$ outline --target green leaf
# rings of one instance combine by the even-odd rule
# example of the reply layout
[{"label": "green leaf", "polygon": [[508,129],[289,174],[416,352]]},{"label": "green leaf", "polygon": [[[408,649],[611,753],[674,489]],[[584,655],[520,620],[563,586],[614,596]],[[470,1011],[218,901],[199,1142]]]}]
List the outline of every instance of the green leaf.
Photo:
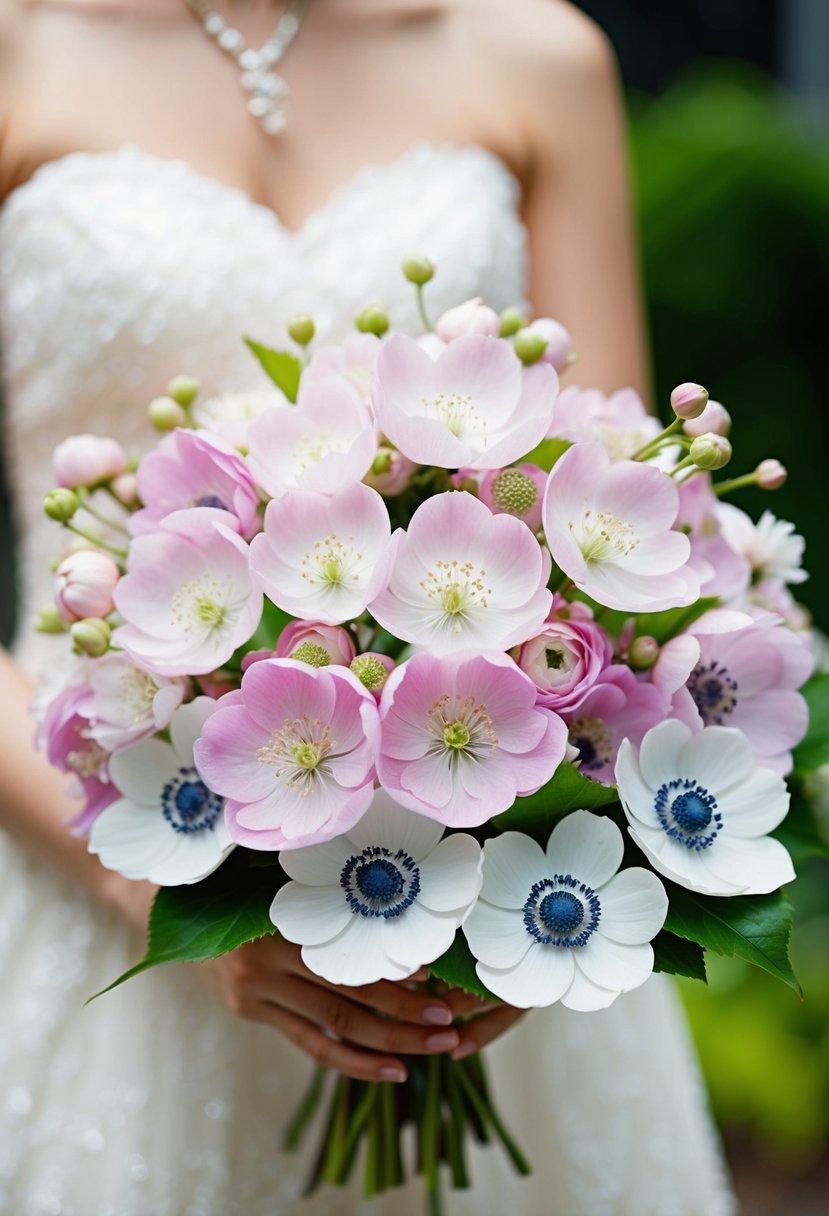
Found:
[{"label": "green leaf", "polygon": [[707,982],[704,950],[698,943],[675,935],[663,929],[652,942],[654,953],[654,971],[683,976]]},{"label": "green leaf", "polygon": [[276,932],[268,914],[270,905],[277,890],[285,880],[284,874],[248,865],[247,850],[237,849],[220,868],[199,883],[173,887],[162,887],[156,896],[150,918],[148,948],[143,959],[94,996],[92,1000],[149,968],[169,962],[197,962],[217,957],[246,943]]},{"label": "green leaf", "polygon": [[245,341],[269,377],[292,403],[296,402],[302,369],[301,361],[293,354],[272,349],[261,344],[245,336]]},{"label": "green leaf", "polygon": [[607,609],[577,590],[574,597],[592,607],[595,616],[612,635],[618,636],[627,622],[633,618],[636,622],[636,636],[653,636],[660,646],[685,630],[704,613],[717,606],[719,602],[715,597],[701,598],[691,606],[652,613],[634,614]]},{"label": "green leaf", "polygon": [[801,989],[790,963],[788,949],[792,909],[782,892],[756,896],[738,896],[730,898],[702,896],[671,883],[665,882],[669,897],[669,909],[665,925],[667,931],[697,943],[716,954],[739,957],[765,970],[801,994]]},{"label": "green leaf", "polygon": [[571,445],[570,441],[553,438],[543,440],[530,452],[522,458],[522,463],[533,463],[545,471],[549,472],[560,457]]},{"label": "green leaf", "polygon": [[781,842],[790,854],[796,870],[806,861],[813,857],[829,858],[829,848],[821,833],[808,798],[808,777],[803,792],[798,789],[793,791],[788,814],[781,824],[770,834],[776,839]]},{"label": "green leaf", "polygon": [[825,764],[829,764],[829,673],[818,673],[801,690],[809,709],[809,726],[805,737],[793,752],[795,771],[802,774],[810,772]]},{"label": "green leaf", "polygon": [[430,974],[448,984],[488,1000],[496,1000],[478,977],[475,968],[475,959],[460,928],[456,933],[452,944],[442,956],[429,965]]},{"label": "green leaf", "polygon": [[495,818],[493,822],[499,831],[515,830],[527,833],[545,844],[554,825],[563,815],[577,809],[594,810],[619,801],[615,787],[602,785],[583,776],[571,763],[562,762],[549,782],[535,793],[524,797],[518,797],[509,809]]}]

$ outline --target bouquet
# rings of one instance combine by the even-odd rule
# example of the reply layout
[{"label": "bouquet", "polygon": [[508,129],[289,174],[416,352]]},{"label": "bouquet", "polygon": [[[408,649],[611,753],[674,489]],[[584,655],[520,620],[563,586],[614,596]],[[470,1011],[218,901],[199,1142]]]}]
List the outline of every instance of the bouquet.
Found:
[{"label": "bouquet", "polygon": [[[195,379],[178,376],[148,412],[162,439],[142,459],[130,461],[113,439],[77,435],[59,444],[46,512],[66,530],[52,604],[41,612],[40,629],[63,634],[73,657],[58,689],[52,688],[38,732],[51,762],[77,776],[85,804],[71,824],[107,868],[158,884],[146,957],[118,981],[158,963],[207,959],[271,932],[300,945],[307,968],[337,986],[409,979],[426,966],[438,991],[453,987],[524,1009],[556,1003],[589,1014],[645,982],[654,969],[705,979],[705,951],[742,956],[796,987],[787,952],[790,907],[781,891],[814,836],[801,787],[810,762],[797,763],[793,816],[786,781],[809,718],[801,689],[814,670],[813,635],[789,588],[804,579],[802,538],[767,511],[758,523],[723,499],[744,484],[775,490],[787,474],[774,458],[741,477],[711,480],[731,459],[728,412],[695,383],[671,393],[672,421],[664,428],[630,389],[610,395],[559,383],[575,359],[563,325],[468,300],[430,324],[423,292],[434,268],[416,257],[404,263],[425,323],[420,338],[393,332],[382,308],[366,307],[341,345],[316,348],[313,319],[294,317],[285,351],[247,341],[271,382],[267,390],[205,400]],[[530,1168],[501,1120],[480,1057],[412,1057],[405,1085],[336,1079],[310,1185],[347,1181],[363,1143],[367,1195],[404,1181],[401,1129],[415,1126],[418,1169],[437,1212],[442,1163],[456,1186],[467,1186],[467,1138],[500,1141],[518,1170]],[[320,1073],[287,1133],[296,1144],[326,1094]],[[825,695],[818,676],[807,695]]]}]

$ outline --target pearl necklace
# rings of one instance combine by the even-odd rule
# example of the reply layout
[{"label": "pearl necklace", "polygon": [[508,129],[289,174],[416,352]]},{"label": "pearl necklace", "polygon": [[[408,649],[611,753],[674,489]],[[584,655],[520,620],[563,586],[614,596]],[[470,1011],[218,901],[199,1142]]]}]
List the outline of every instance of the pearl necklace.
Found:
[{"label": "pearl necklace", "polygon": [[208,0],[186,0],[188,8],[200,21],[206,33],[235,62],[241,73],[240,82],[243,89],[250,95],[246,105],[249,113],[259,120],[266,134],[274,136],[280,134],[287,124],[287,103],[288,87],[283,77],[274,70],[298,34],[307,4],[307,0],[294,0],[280,18],[271,34],[258,50],[249,47],[241,31],[230,26],[220,13],[214,10]]}]

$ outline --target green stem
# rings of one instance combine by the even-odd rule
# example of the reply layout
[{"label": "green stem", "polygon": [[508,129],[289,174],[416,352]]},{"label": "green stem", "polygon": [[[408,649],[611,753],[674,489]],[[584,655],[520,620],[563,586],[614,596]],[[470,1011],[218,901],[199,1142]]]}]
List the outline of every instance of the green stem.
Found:
[{"label": "green stem", "polygon": [[678,462],[671,472],[672,477],[676,476],[678,473],[695,465],[694,461],[689,454]]},{"label": "green stem", "polygon": [[525,1176],[531,1174],[531,1167],[503,1123],[499,1114],[490,1100],[487,1090],[486,1083],[480,1064],[471,1064],[471,1060],[456,1062],[459,1078],[469,1097],[475,1102],[475,1094],[481,1107],[483,1117],[487,1119],[511,1160],[517,1172]]},{"label": "green stem", "polygon": [[676,434],[681,428],[683,424],[683,419],[677,418],[657,436],[635,452],[631,459],[638,461],[645,460],[656,454],[666,439]]},{"label": "green stem", "polygon": [[364,1172],[364,1193],[366,1198],[370,1198],[379,1193],[383,1188],[381,1166],[381,1146],[382,1126],[378,1104],[376,1102],[371,1109],[368,1120],[366,1143],[366,1154]]},{"label": "green stem", "polygon": [[416,287],[416,293],[417,305],[420,317],[426,331],[432,333],[433,327],[425,307],[423,292],[423,285],[418,284]]},{"label": "green stem", "polygon": [[102,513],[96,508],[91,505],[88,494],[80,494],[82,510],[91,515],[101,523],[110,528],[128,535],[128,529],[120,522],[113,520]]},{"label": "green stem", "polygon": [[294,1116],[286,1128],[283,1138],[283,1151],[293,1151],[297,1149],[301,1141],[303,1134],[318,1108],[323,1094],[326,1071],[322,1066],[316,1066],[311,1081]]},{"label": "green stem", "polygon": [[447,1152],[452,1173],[453,1186],[457,1189],[466,1189],[470,1186],[464,1153],[466,1122],[463,1105],[455,1075],[453,1062],[447,1056],[445,1070],[445,1089],[450,1111],[450,1115],[446,1125],[447,1139]]},{"label": "green stem", "polygon": [[63,524],[66,528],[98,548],[106,550],[119,559],[125,559],[128,555],[126,550],[119,549],[107,543],[82,529],[70,521]]},{"label": "green stem", "polygon": [[383,1127],[382,1177],[385,1189],[403,1184],[403,1167],[400,1153],[399,1128],[397,1113],[397,1098],[394,1083],[380,1083],[377,1087]]},{"label": "green stem", "polygon": [[750,486],[755,486],[757,483],[756,471],[733,478],[728,479],[713,485],[713,491],[718,496],[723,496],[735,490]]},{"label": "green stem", "polygon": [[335,1184],[338,1180],[341,1160],[348,1129],[348,1116],[350,1080],[343,1075],[338,1079],[334,1099],[334,1117],[328,1139],[322,1176],[325,1181]]},{"label": "green stem", "polygon": [[425,1102],[420,1127],[421,1149],[421,1163],[425,1184],[430,1196],[437,1194],[439,1188],[438,1149],[440,1126],[440,1076],[441,1062],[438,1055],[428,1058]]}]

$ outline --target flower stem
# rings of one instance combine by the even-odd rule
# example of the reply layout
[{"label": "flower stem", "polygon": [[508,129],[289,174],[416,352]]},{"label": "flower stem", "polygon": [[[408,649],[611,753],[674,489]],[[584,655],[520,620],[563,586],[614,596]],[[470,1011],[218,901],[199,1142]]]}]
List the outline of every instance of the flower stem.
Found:
[{"label": "flower stem", "polygon": [[671,472],[671,476],[674,477],[679,473],[695,465],[694,460],[688,455],[678,462]]},{"label": "flower stem", "polygon": [[434,330],[425,307],[423,291],[423,285],[416,285],[416,293],[417,305],[420,317],[426,331],[431,332]]},{"label": "flower stem", "polygon": [[[440,1124],[440,1076],[441,1064],[439,1056],[432,1056],[427,1060],[426,1091],[420,1127],[421,1149],[421,1164],[425,1184],[430,1197],[437,1194],[440,1183],[438,1163],[438,1155]],[[432,1207],[433,1213],[440,1210]]]},{"label": "flower stem", "polygon": [[323,1095],[326,1070],[321,1066],[316,1066],[311,1081],[294,1116],[285,1131],[283,1139],[283,1151],[292,1151],[297,1148],[307,1127],[317,1110]]},{"label": "flower stem", "polygon": [[108,517],[103,514],[96,508],[91,505],[88,494],[81,494],[81,502],[82,510],[91,515],[101,523],[110,528],[128,535],[128,530],[123,524]]},{"label": "flower stem", "polygon": [[631,459],[638,461],[647,460],[652,456],[656,455],[665,440],[674,435],[680,430],[683,424],[683,420],[677,417],[657,436],[635,452]]},{"label": "flower stem", "polygon": [[753,472],[725,480],[713,485],[713,491],[718,496],[723,496],[730,493],[735,490],[757,484],[757,477],[756,472]]},{"label": "flower stem", "polygon": [[115,557],[123,560],[128,556],[127,551],[115,547],[87,532],[70,521],[63,524],[66,528],[90,543],[95,547],[106,550]]}]

